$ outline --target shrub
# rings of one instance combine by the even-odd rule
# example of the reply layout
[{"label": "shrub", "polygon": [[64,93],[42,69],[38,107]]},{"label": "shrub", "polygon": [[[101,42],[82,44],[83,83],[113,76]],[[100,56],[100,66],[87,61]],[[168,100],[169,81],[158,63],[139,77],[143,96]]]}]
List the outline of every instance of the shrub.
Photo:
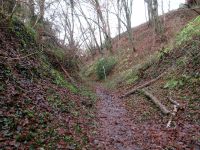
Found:
[{"label": "shrub", "polygon": [[115,58],[111,57],[112,58],[102,58],[98,60],[96,68],[96,73],[98,77],[98,79],[105,79],[105,75],[108,76],[106,75],[110,75],[109,74],[114,67],[116,63],[116,62]]}]

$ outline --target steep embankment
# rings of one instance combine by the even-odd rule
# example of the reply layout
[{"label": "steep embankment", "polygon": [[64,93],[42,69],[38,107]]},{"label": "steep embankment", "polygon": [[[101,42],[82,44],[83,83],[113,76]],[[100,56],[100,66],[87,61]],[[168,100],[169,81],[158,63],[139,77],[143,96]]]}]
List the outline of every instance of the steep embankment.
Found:
[{"label": "steep embankment", "polygon": [[137,68],[133,69],[130,78],[136,79],[127,87],[126,84],[118,89],[121,95],[150,81],[156,78],[163,73],[167,73],[154,82],[142,88],[155,96],[169,110],[173,113],[174,105],[171,100],[178,102],[181,107],[172,119],[172,123],[170,127],[166,128],[167,124],[170,119],[170,116],[161,114],[159,109],[141,93],[136,92],[124,98],[125,103],[133,122],[136,123],[137,128],[134,130],[137,142],[143,149],[185,149],[200,149],[199,137],[200,123],[200,104],[200,63],[199,59],[200,53],[200,16],[192,21],[177,35],[173,46],[167,48],[155,55],[154,59],[148,58],[152,60],[140,65],[140,69],[138,71]]},{"label": "steep embankment", "polygon": [[169,47],[174,44],[174,41],[177,35],[187,23],[197,16],[199,15],[192,10],[190,9],[179,9],[168,13],[163,16],[159,18],[164,19],[164,23],[163,27],[164,29],[163,36],[158,36],[154,33],[154,29],[151,27],[149,27],[147,23],[132,29],[133,31],[133,36],[135,40],[135,42],[136,52],[134,53],[130,50],[130,46],[129,42],[125,33],[123,34],[121,39],[120,40],[118,44],[117,39],[114,39],[114,46],[113,46],[115,50],[118,50],[119,54],[119,60],[120,60],[116,68],[115,67],[114,76],[116,72],[116,75],[122,72],[132,68],[132,66],[134,66],[142,63],[148,59],[150,55],[152,55],[156,52],[166,48]]},{"label": "steep embankment", "polygon": [[6,20],[4,16],[1,16],[0,21],[0,100],[0,149],[34,149],[38,148],[43,149],[80,149],[89,147],[89,132],[93,127],[93,104],[95,100],[95,96],[88,90],[83,87],[75,86],[66,80],[63,73],[57,70],[56,65],[53,65],[49,62],[50,58],[45,52],[45,45],[41,47],[35,43],[35,32],[32,28],[24,26],[21,22],[16,19],[9,21]]},{"label": "steep embankment", "polygon": [[[156,52],[166,48],[172,46],[174,42],[176,36],[187,23],[198,15],[197,13],[190,9],[179,9],[168,13],[161,17],[162,20],[164,17],[164,32],[162,38],[154,33],[154,29],[146,23],[132,29],[132,33],[135,41],[134,41],[136,49],[136,52],[133,52],[130,45],[127,34],[126,32],[121,35],[119,40],[117,36],[113,40],[113,48],[114,54],[113,56],[117,62],[115,67],[111,74],[116,79],[119,84],[122,82],[126,82],[131,84],[132,82],[131,80],[123,81],[126,80],[122,76],[128,76],[133,68],[133,66],[135,67],[139,64],[141,64],[145,62],[149,57],[150,56],[154,57],[153,56]],[[90,77],[93,79],[97,79],[97,76],[95,74],[95,62],[102,56],[97,54],[95,61],[89,60],[87,64],[85,75]],[[108,57],[111,55],[106,52],[105,53],[104,57]],[[116,86],[111,84],[110,86]],[[120,73],[120,77],[119,76]]]}]

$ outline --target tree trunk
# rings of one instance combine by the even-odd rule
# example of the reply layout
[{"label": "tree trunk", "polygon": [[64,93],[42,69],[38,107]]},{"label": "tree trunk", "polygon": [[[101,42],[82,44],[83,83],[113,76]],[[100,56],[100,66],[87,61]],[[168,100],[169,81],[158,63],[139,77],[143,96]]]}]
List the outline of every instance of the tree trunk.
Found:
[{"label": "tree trunk", "polygon": [[134,0],[130,0],[130,2],[127,0],[128,1],[123,0],[122,2],[125,14],[126,21],[126,25],[127,31],[129,42],[131,46],[133,51],[135,52],[136,50],[134,44],[134,39],[132,34],[131,23],[132,8],[132,1]]},{"label": "tree trunk", "polygon": [[[90,22],[89,22],[87,17],[84,12],[80,4],[81,3],[77,3],[79,4],[79,8],[82,15],[88,25],[90,31],[94,41],[99,52],[101,52],[101,49],[98,43],[96,38],[95,33]],[[81,24],[81,20],[80,20],[79,16],[77,16],[80,24]]]},{"label": "tree trunk", "polygon": [[121,36],[121,22],[120,18],[121,14],[121,9],[120,0],[117,0],[117,13],[118,27],[118,42],[120,40]]},{"label": "tree trunk", "polygon": [[44,21],[45,7],[45,0],[40,0],[39,3],[40,12],[40,16],[39,21],[43,22]]},{"label": "tree trunk", "polygon": [[113,53],[112,48],[112,43],[111,36],[109,32],[108,26],[105,21],[103,17],[102,10],[101,12],[99,1],[98,0],[94,0],[95,2],[95,6],[97,14],[99,17],[102,23],[103,27],[103,31],[106,43],[107,50],[108,50],[112,53]]}]

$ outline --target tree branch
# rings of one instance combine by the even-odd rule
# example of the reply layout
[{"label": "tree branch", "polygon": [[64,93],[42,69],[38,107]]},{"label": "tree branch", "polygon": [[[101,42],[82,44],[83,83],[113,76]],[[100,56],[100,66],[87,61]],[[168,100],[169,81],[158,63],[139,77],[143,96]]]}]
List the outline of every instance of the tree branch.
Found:
[{"label": "tree branch", "polygon": [[136,87],[128,92],[121,96],[119,97],[122,98],[126,97],[134,93],[139,89],[141,89],[155,82],[165,75],[167,72],[165,72],[163,73],[156,78],[149,81],[143,84]]}]

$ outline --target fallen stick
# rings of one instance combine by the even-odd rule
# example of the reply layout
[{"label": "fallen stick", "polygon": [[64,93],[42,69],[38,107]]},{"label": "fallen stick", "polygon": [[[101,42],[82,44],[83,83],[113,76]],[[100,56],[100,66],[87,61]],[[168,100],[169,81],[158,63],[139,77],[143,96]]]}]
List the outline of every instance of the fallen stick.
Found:
[{"label": "fallen stick", "polygon": [[143,84],[136,87],[128,92],[121,96],[119,97],[122,98],[126,97],[134,93],[138,90],[147,86],[157,81],[158,80],[168,72],[165,72],[163,73],[154,79],[151,80]]},{"label": "fallen stick", "polygon": [[75,80],[69,75],[69,74],[65,69],[61,63],[59,61],[57,57],[56,58],[57,63],[58,63],[65,74],[70,80],[75,86],[76,84]]},{"label": "fallen stick", "polygon": [[174,100],[170,97],[168,97],[168,99],[170,102],[178,107],[180,107],[180,104],[176,101]]},{"label": "fallen stick", "polygon": [[169,120],[166,127],[168,128],[171,127],[171,123],[173,119],[176,115],[177,112],[179,108],[177,105],[174,105],[174,107],[173,112],[172,112]]},{"label": "fallen stick", "polygon": [[170,114],[170,112],[157,98],[150,93],[145,90],[136,90],[143,94],[147,97],[151,99],[156,106],[160,109],[162,113],[166,115],[169,114]]},{"label": "fallen stick", "polygon": [[169,120],[166,127],[167,128],[171,127],[171,123],[173,119],[176,115],[179,109],[183,109],[182,108],[178,102],[174,100],[170,97],[168,97],[168,99],[173,105],[174,103],[174,108],[172,112]]}]

